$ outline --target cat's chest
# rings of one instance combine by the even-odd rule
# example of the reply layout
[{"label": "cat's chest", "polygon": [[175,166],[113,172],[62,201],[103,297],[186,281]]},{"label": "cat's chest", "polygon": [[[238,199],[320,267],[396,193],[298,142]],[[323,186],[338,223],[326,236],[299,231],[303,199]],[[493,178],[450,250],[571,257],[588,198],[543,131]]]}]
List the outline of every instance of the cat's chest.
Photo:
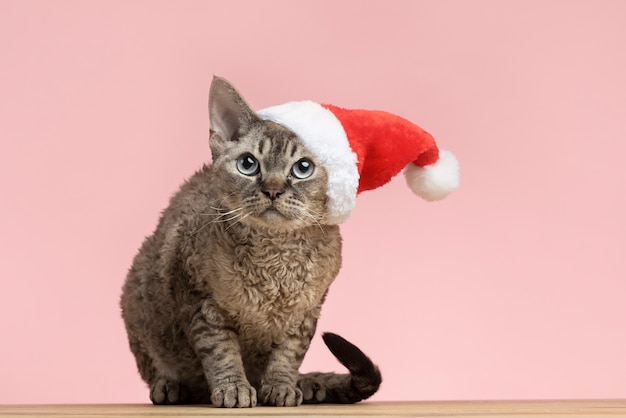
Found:
[{"label": "cat's chest", "polygon": [[294,333],[307,316],[315,314],[328,287],[337,273],[340,261],[340,245],[333,238],[322,241],[312,239],[306,236],[291,235],[286,237],[253,237],[225,252],[231,255],[223,258],[222,274],[213,285],[213,293],[219,305],[225,309],[242,330],[251,333],[263,333],[278,338],[285,333]]},{"label": "cat's chest", "polygon": [[246,302],[238,306],[243,311],[253,311],[260,315],[264,313],[268,316],[279,316],[283,314],[291,314],[310,309],[315,305],[327,286],[324,271],[319,269],[320,263],[329,258],[329,255],[320,254],[317,250],[306,243],[263,242],[263,241],[240,246],[235,249],[235,257],[233,261],[231,281],[234,290],[241,295]]}]

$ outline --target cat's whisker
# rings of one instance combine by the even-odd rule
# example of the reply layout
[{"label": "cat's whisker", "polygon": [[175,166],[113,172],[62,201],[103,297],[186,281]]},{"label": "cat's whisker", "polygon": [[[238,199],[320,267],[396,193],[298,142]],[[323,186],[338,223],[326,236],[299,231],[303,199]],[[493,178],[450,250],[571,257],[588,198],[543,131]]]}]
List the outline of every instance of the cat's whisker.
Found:
[{"label": "cat's whisker", "polygon": [[237,191],[233,191],[221,199],[217,205],[218,206],[210,206],[211,209],[221,212],[222,211],[226,209],[222,207],[226,201],[228,199],[235,194],[239,192]]},{"label": "cat's whisker", "polygon": [[238,218],[238,217],[242,216],[242,214],[238,213],[234,215],[226,218],[223,217],[227,215],[225,215],[219,218],[212,220],[211,223],[223,223],[232,221]]},{"label": "cat's whisker", "polygon": [[312,209],[307,208],[307,212],[312,215],[319,219],[322,219],[324,215],[324,212],[318,212]]},{"label": "cat's whisker", "polygon": [[238,223],[241,223],[243,220],[244,219],[251,215],[254,212],[250,212],[244,215],[240,215],[239,219],[238,219],[226,228],[226,232],[227,231],[233,226]]},{"label": "cat's whisker", "polygon": [[197,215],[202,216],[206,216],[221,217],[229,215],[231,213],[196,213]]},{"label": "cat's whisker", "polygon": [[230,210],[224,213],[217,213],[213,214],[209,213],[200,213],[197,215],[206,216],[216,216],[216,218],[209,221],[193,232],[191,235],[195,235],[203,230],[208,226],[215,223],[227,222],[237,218],[238,214],[234,216],[224,219],[223,218],[237,212],[243,210],[243,208],[238,208],[236,209]]},{"label": "cat's whisker", "polygon": [[306,211],[302,211],[302,214],[313,221],[312,223],[308,223],[307,220],[300,217],[299,218],[303,223],[312,225],[316,225],[322,232],[324,236],[326,236],[324,228],[322,226],[319,221],[322,217],[317,217],[312,214],[308,211],[304,210]]},{"label": "cat's whisker", "polygon": [[190,236],[193,236],[205,229],[205,228],[213,223],[213,221],[209,221],[196,230],[191,233]]},{"label": "cat's whisker", "polygon": [[241,207],[233,209],[224,208],[215,206],[209,206],[210,209],[212,209],[218,213],[210,213],[196,212],[197,215],[202,216],[215,216],[219,217],[227,215],[243,210],[243,207]]},{"label": "cat's whisker", "polygon": [[200,215],[210,216],[214,216],[217,218],[213,220],[215,222],[228,221],[228,219],[221,219],[225,217],[229,217],[234,214],[236,214],[233,216],[237,216],[238,212],[240,212],[245,209],[243,208],[245,207],[241,207],[233,209],[223,209],[216,207],[211,206],[210,208],[217,211],[217,213],[210,213],[202,214]]},{"label": "cat's whisker", "polygon": [[239,211],[243,210],[243,207],[236,208],[231,210],[226,210],[224,213],[224,210],[226,209],[217,207],[211,206],[209,207],[221,214],[228,214]]},{"label": "cat's whisker", "polygon": [[[238,213],[232,216],[225,218],[223,217],[230,215],[235,212],[239,212],[245,208],[240,208],[233,210],[223,214],[212,214],[219,217],[209,221],[205,223],[191,234],[193,236],[200,232],[210,225],[218,223],[226,223],[234,220],[238,220],[234,223],[240,222],[242,218],[243,219],[251,214],[252,212],[245,215]],[[227,230],[231,227],[229,226],[226,230]],[[205,215],[211,215],[210,213]]]},{"label": "cat's whisker", "polygon": [[237,221],[243,217],[243,215],[242,214],[238,214],[236,215],[226,219],[223,219],[216,222],[226,222]]},{"label": "cat's whisker", "polygon": [[215,216],[218,218],[220,218],[232,215],[243,210],[245,208],[241,207],[236,209],[235,209],[224,212],[212,214],[204,214],[208,216],[210,215]]}]

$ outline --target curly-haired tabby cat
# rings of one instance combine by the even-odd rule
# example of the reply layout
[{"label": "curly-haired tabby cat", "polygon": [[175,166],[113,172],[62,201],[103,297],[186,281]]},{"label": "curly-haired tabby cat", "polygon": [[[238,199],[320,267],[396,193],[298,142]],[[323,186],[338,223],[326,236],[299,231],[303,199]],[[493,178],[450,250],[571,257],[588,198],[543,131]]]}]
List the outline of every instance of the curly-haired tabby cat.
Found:
[{"label": "curly-haired tabby cat", "polygon": [[261,120],[231,84],[216,76],[210,88],[209,110],[211,126],[210,145],[213,161],[192,176],[172,198],[154,233],[145,240],[128,274],[121,300],[122,314],[140,374],[150,387],[150,398],[154,404],[203,403],[226,407],[253,407],[259,402],[267,405],[286,406],[323,402],[348,403],[360,401],[374,394],[382,381],[379,370],[360,350],[337,335],[325,334],[324,339],[329,348],[348,369],[350,374],[319,373],[299,374],[298,369],[313,337],[323,301],[330,285],[338,273],[341,262],[341,239],[338,226],[325,223],[327,173],[294,133],[273,122]]}]

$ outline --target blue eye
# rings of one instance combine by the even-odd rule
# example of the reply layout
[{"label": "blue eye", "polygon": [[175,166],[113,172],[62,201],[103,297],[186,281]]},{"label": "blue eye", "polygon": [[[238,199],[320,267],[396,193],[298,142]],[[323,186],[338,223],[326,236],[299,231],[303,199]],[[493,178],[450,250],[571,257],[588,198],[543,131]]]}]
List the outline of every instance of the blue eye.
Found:
[{"label": "blue eye", "polygon": [[256,175],[259,171],[259,162],[250,154],[245,154],[237,159],[237,168],[239,172],[247,176],[251,176]]},{"label": "blue eye", "polygon": [[305,179],[309,177],[313,174],[315,167],[313,163],[309,159],[304,158],[296,162],[292,167],[291,172],[296,178],[301,179]]}]

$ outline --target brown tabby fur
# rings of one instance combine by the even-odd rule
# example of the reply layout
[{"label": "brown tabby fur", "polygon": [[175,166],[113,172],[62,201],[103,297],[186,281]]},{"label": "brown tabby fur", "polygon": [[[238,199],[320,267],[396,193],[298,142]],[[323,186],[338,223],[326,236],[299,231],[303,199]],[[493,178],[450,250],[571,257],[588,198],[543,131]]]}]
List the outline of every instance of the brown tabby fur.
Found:
[{"label": "brown tabby fur", "polygon": [[[380,372],[359,349],[334,334],[324,334],[325,343],[352,374],[315,373],[300,375],[298,369],[313,337],[324,298],[341,265],[341,239],[338,226],[325,224],[327,173],[294,133],[276,123],[260,120],[232,85],[217,76],[211,85],[209,108],[212,131],[209,139],[214,162],[194,174],[172,198],[154,233],[145,240],[130,269],[123,290],[121,305],[130,345],[141,376],[150,385],[150,397],[154,404],[207,403],[225,407],[253,407],[258,402],[269,405],[294,406],[304,402],[355,402],[371,396],[380,385]],[[259,172],[253,175],[241,174],[236,162],[248,153],[259,161]],[[306,179],[298,179],[290,169],[304,157],[314,164],[314,173]]]}]

